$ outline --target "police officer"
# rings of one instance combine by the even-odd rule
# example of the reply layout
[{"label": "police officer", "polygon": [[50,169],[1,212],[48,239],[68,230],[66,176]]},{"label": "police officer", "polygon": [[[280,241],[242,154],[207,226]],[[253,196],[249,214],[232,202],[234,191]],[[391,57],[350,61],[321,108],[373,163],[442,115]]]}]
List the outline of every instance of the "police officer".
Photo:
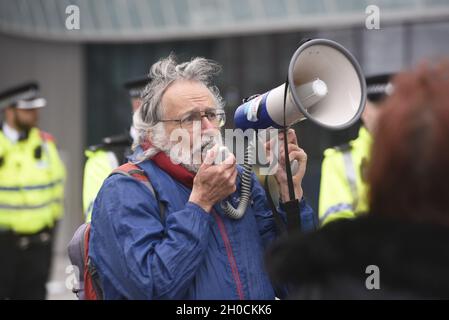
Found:
[{"label": "police officer", "polygon": [[392,78],[392,74],[382,74],[367,78],[367,102],[362,117],[363,125],[359,130],[358,137],[350,142],[337,147],[325,150],[321,176],[319,204],[319,215],[321,224],[323,225],[337,219],[344,218],[351,218],[359,214],[368,210],[367,195],[368,188],[365,181],[365,171],[369,158],[369,154],[372,142],[372,133],[375,129],[379,112],[380,112],[379,106],[383,99],[392,92],[393,87],[390,81]]},{"label": "police officer", "polygon": [[[131,126],[130,130],[123,134],[108,137],[104,138],[101,144],[92,146],[85,152],[87,159],[84,170],[83,191],[83,209],[86,221],[90,221],[94,200],[103,182],[113,169],[126,162],[128,156],[131,152],[131,145],[136,138],[134,128]],[[129,81],[124,84],[125,89],[127,90],[130,97],[133,113],[141,106],[141,92],[149,81],[148,77],[141,77],[141,78]]]},{"label": "police officer", "polygon": [[37,128],[39,109],[46,106],[46,100],[39,96],[38,83],[28,83],[0,93],[0,108],[3,120],[0,124],[0,283],[0,299],[46,299],[46,284],[50,271],[54,229],[56,222],[63,215],[63,203],[65,168],[59,156],[54,139],[51,135]]}]

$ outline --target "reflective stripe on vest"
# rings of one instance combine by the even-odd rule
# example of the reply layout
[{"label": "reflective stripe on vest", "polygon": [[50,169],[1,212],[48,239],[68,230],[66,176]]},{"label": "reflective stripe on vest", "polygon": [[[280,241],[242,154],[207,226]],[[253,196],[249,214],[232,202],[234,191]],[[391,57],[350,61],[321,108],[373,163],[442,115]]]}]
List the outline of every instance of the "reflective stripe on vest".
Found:
[{"label": "reflective stripe on vest", "polygon": [[36,205],[12,205],[4,204],[0,203],[0,209],[3,209],[11,211],[18,210],[25,210],[40,209],[48,206],[54,203],[62,204],[62,199],[55,199],[50,201],[49,201]]},{"label": "reflective stripe on vest", "polygon": [[350,187],[351,192],[353,200],[352,206],[354,210],[357,208],[358,198],[356,179],[357,179],[356,172],[353,161],[351,153],[351,150],[347,150],[342,153],[345,169],[347,181]]},{"label": "reflective stripe on vest", "polygon": [[64,183],[62,179],[58,179],[58,180],[51,182],[47,184],[39,185],[19,186],[8,187],[0,186],[0,191],[14,191],[29,190],[46,189],[51,188],[59,184],[60,184]]},{"label": "reflective stripe on vest", "polygon": [[337,204],[328,208],[325,213],[320,219],[321,222],[325,221],[331,214],[336,213],[343,211],[354,211],[354,209],[352,205],[347,203],[341,203]]}]

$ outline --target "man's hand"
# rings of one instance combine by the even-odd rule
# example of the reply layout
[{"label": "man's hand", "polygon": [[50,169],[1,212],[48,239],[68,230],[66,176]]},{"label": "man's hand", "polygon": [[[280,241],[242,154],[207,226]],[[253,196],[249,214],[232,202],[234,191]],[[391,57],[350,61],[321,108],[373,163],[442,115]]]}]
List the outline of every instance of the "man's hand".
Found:
[{"label": "man's hand", "polygon": [[236,180],[237,176],[236,159],[231,152],[222,164],[212,165],[217,155],[217,146],[208,151],[205,159],[198,171],[194,179],[192,192],[190,196],[189,201],[201,206],[205,211],[209,212],[214,204],[222,200],[231,194],[236,191]]},{"label": "man's hand", "polygon": [[[301,184],[305,173],[307,161],[307,154],[298,146],[297,139],[294,129],[289,129],[287,133],[288,151],[289,161],[298,160],[299,168],[293,177],[293,181],[295,193],[295,198],[301,199],[303,195],[303,192]],[[278,135],[279,147],[279,154],[277,158],[279,159],[277,172],[275,174],[275,178],[279,186],[280,197],[282,202],[290,201],[288,190],[287,176],[285,166],[284,137],[283,131]],[[270,151],[273,146],[274,140],[271,140],[265,144],[266,149],[266,153],[270,158]]]}]

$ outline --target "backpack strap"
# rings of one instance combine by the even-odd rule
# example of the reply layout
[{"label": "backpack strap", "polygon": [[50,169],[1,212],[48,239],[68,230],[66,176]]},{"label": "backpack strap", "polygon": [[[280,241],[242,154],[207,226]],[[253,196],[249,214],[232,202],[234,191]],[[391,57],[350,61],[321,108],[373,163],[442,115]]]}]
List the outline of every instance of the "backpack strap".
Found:
[{"label": "backpack strap", "polygon": [[164,225],[165,219],[165,207],[159,198],[150,180],[145,171],[141,169],[138,165],[128,162],[118,167],[111,172],[109,176],[111,176],[115,174],[119,174],[134,178],[142,183],[151,193],[155,198],[157,200],[160,214],[161,221]]},{"label": "backpack strap", "polygon": [[84,250],[83,254],[84,264],[84,272],[83,276],[84,284],[84,298],[88,300],[103,300],[103,290],[100,281],[99,276],[89,256],[89,246],[90,232],[91,224],[88,222],[86,228],[84,232]]}]

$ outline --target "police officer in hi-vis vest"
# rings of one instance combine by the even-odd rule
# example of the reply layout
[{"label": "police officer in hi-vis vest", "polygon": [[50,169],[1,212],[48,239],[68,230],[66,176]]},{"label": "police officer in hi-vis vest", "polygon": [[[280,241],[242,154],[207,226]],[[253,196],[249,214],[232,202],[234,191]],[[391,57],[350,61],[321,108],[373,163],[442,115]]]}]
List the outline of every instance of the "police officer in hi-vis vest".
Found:
[{"label": "police officer in hi-vis vest", "polygon": [[[84,170],[83,189],[83,210],[86,222],[90,221],[94,201],[101,186],[112,170],[127,161],[127,157],[131,152],[131,145],[136,138],[134,128],[131,126],[129,131],[121,134],[104,138],[101,144],[90,146],[85,153],[87,159]],[[141,106],[141,92],[149,81],[149,77],[142,77],[137,79],[126,82],[124,86],[128,92],[131,102],[133,113]]]},{"label": "police officer in hi-vis vest", "polygon": [[361,117],[363,122],[356,139],[340,146],[325,150],[321,173],[319,204],[319,214],[321,225],[323,225],[340,218],[351,218],[368,210],[368,206],[367,197],[368,187],[365,181],[365,170],[370,157],[369,154],[372,142],[372,133],[376,126],[382,100],[388,95],[392,93],[393,88],[391,82],[393,74],[382,74],[366,78],[367,87],[367,103]]},{"label": "police officer in hi-vis vest", "polygon": [[1,122],[0,127],[0,299],[46,299],[46,284],[51,266],[52,248],[55,224],[63,214],[63,204],[65,168],[59,156],[54,139],[51,135],[37,128],[39,109],[46,106],[46,100],[39,96],[37,83],[28,83],[0,93]]}]

